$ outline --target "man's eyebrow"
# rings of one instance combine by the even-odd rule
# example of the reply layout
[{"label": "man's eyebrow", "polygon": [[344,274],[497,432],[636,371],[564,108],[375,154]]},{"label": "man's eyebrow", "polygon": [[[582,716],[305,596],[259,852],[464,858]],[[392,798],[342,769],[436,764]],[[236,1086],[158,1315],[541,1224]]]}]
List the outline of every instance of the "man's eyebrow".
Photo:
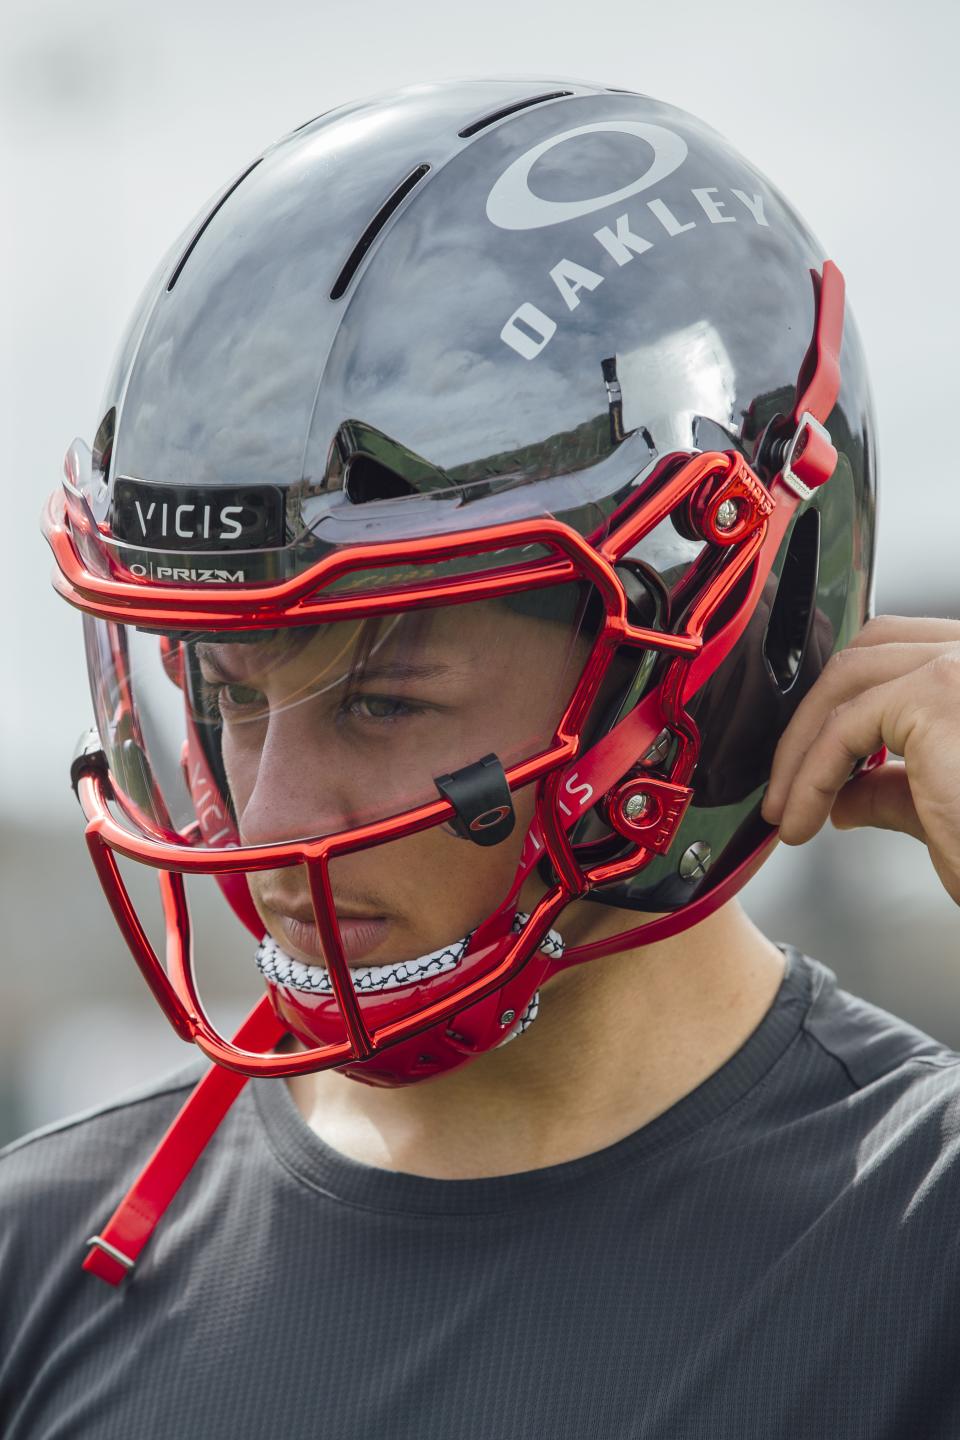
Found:
[{"label": "man's eyebrow", "polygon": [[369,667],[362,666],[350,670],[349,677],[366,682],[372,680],[408,680],[415,681],[439,678],[456,672],[463,668],[440,662],[419,664],[397,661]]},{"label": "man's eyebrow", "polygon": [[206,665],[221,677],[226,679],[227,673],[226,667],[217,652],[227,647],[201,642],[194,645],[194,654],[197,660]]},{"label": "man's eyebrow", "polygon": [[[368,667],[361,666],[344,671],[339,680],[366,683],[374,680],[421,681],[441,678],[461,671],[463,667],[439,661],[419,664],[405,661],[393,661]],[[199,643],[196,647],[197,658],[222,678],[227,678],[229,674],[228,666],[222,657],[223,649],[249,651],[249,647],[231,646],[218,646],[207,643]]]}]

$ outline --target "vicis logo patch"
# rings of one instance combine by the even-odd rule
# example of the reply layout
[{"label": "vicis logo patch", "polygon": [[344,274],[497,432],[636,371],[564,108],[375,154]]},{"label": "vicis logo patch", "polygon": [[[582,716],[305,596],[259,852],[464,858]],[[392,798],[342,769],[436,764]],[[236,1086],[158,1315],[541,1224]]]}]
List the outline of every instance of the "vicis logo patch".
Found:
[{"label": "vicis logo patch", "polygon": [[[592,267],[604,253],[622,268],[666,239],[673,239],[699,225],[721,225],[740,222],[768,227],[762,195],[734,188],[723,190],[719,186],[691,187],[682,214],[677,200],[672,208],[660,197],[636,199],[677,172],[689,154],[684,138],[661,126],[649,123],[609,120],[572,128],[540,142],[513,161],[492,186],[485,205],[488,219],[499,228],[513,231],[543,229],[632,200],[631,208],[594,232],[599,251],[573,258],[564,256],[548,269],[548,276],[568,312],[579,308],[582,292],[592,292],[609,278]],[[626,134],[641,140],[648,163],[645,170],[614,191],[590,198],[567,201],[542,198],[530,190],[531,168],[542,155],[569,140],[592,133]],[[528,299],[518,305],[501,329],[501,339],[526,360],[536,359],[557,332],[558,320]]]},{"label": "vicis logo patch", "polygon": [[254,550],[283,544],[283,498],[277,486],[218,488],[152,484],[134,478],[120,476],[115,483],[112,521],[115,538],[148,549],[201,552]]}]

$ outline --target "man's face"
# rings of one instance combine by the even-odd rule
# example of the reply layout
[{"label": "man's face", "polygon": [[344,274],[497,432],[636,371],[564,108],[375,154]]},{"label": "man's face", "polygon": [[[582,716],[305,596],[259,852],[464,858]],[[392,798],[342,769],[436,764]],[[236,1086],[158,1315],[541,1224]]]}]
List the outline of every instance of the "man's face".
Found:
[{"label": "man's face", "polygon": [[[329,834],[379,820],[438,797],[434,777],[460,770],[493,750],[506,768],[548,745],[591,648],[571,624],[531,618],[498,601],[487,601],[281,632],[258,643],[203,643],[197,649],[206,715],[221,725],[223,758],[242,844],[255,845]],[[503,902],[515,874],[534,803],[532,785],[514,795],[517,823],[509,839],[487,849],[455,836],[445,825],[333,860],[329,873],[346,957],[353,964],[380,964],[418,957],[462,937]],[[284,951],[310,964],[324,959],[304,867],[250,873],[252,898],[267,929]]]}]

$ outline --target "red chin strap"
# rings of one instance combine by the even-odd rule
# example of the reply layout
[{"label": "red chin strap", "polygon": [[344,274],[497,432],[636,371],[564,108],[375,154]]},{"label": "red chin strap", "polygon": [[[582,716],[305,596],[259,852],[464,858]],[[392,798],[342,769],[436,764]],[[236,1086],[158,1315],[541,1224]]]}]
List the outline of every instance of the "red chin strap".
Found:
[{"label": "red chin strap", "polygon": [[[749,855],[682,910],[550,960],[538,950],[544,936],[569,900],[637,872],[650,857],[667,853],[692,797],[690,783],[699,753],[699,737],[685,706],[730,653],[746,628],[797,506],[832,475],[837,456],[823,427],[837,399],[843,316],[843,279],[829,260],[815,279],[817,326],[801,371],[794,410],[771,440],[779,471],[768,490],[738,453],[676,457],[676,467],[643,508],[645,534],[688,497],[694,524],[715,545],[739,545],[738,560],[694,598],[686,617],[686,634],[658,641],[670,658],[662,684],[584,754],[540,770],[537,808],[510,893],[472,938],[465,960],[484,958],[485,980],[474,985],[478,998],[391,1043],[382,1030],[376,1053],[358,1060],[366,1033],[338,936],[329,925],[332,906],[325,851],[320,859],[305,858],[340,1018],[349,1035],[337,1068],[368,1083],[395,1084],[409,1075],[410,1055],[442,1036],[452,1065],[501,1041],[505,1008],[519,1014],[539,985],[569,965],[667,938],[701,921],[729,900],[760,866],[777,840],[771,826]],[[83,1268],[116,1285],[128,1275],[162,1214],[249,1076],[233,1068],[239,1056],[266,1057],[290,1030],[313,1036],[319,1021],[291,990],[261,999],[229,1047],[218,1049],[187,1015],[169,980],[153,972],[146,977],[175,1027],[220,1061],[203,1077],[101,1234],[92,1238]],[[77,789],[90,822],[87,840],[115,912],[136,956],[143,935],[117,880],[116,861],[103,837],[109,826],[101,775],[83,772]],[[567,834],[584,814],[602,801],[608,823],[634,844],[627,858],[583,866]],[[558,878],[518,938],[511,933],[522,884],[546,856]],[[646,777],[636,766],[665,728],[679,744],[669,779]],[[239,855],[221,868],[231,902],[256,934]],[[705,624],[744,574],[749,574],[748,592],[734,614],[704,641]],[[613,516],[609,538],[593,542],[593,553],[612,566],[635,540]],[[188,933],[180,874],[160,872],[165,908]],[[198,804],[201,832],[220,822],[213,778],[199,770],[191,779],[192,790],[206,779],[211,791],[206,825]],[[193,1001],[193,984],[181,945],[170,958],[173,977]],[[726,500],[736,500],[740,517],[732,528],[721,528],[718,512]],[[99,593],[121,589],[101,576]],[[585,716],[567,716],[576,732]],[[235,628],[242,628],[246,616],[238,609]],[[158,598],[158,629],[164,622]]]}]

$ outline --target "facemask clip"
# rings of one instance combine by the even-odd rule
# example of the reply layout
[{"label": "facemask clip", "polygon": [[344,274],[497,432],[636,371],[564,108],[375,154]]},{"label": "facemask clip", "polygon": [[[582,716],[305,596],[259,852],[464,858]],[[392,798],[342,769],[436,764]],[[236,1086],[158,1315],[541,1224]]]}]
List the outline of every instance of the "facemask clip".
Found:
[{"label": "facemask clip", "polygon": [[496,754],[492,753],[479,760],[452,773],[434,777],[439,793],[453,805],[456,814],[451,823],[455,834],[484,847],[496,845],[508,837],[514,828],[515,818],[511,795],[503,767]]}]

